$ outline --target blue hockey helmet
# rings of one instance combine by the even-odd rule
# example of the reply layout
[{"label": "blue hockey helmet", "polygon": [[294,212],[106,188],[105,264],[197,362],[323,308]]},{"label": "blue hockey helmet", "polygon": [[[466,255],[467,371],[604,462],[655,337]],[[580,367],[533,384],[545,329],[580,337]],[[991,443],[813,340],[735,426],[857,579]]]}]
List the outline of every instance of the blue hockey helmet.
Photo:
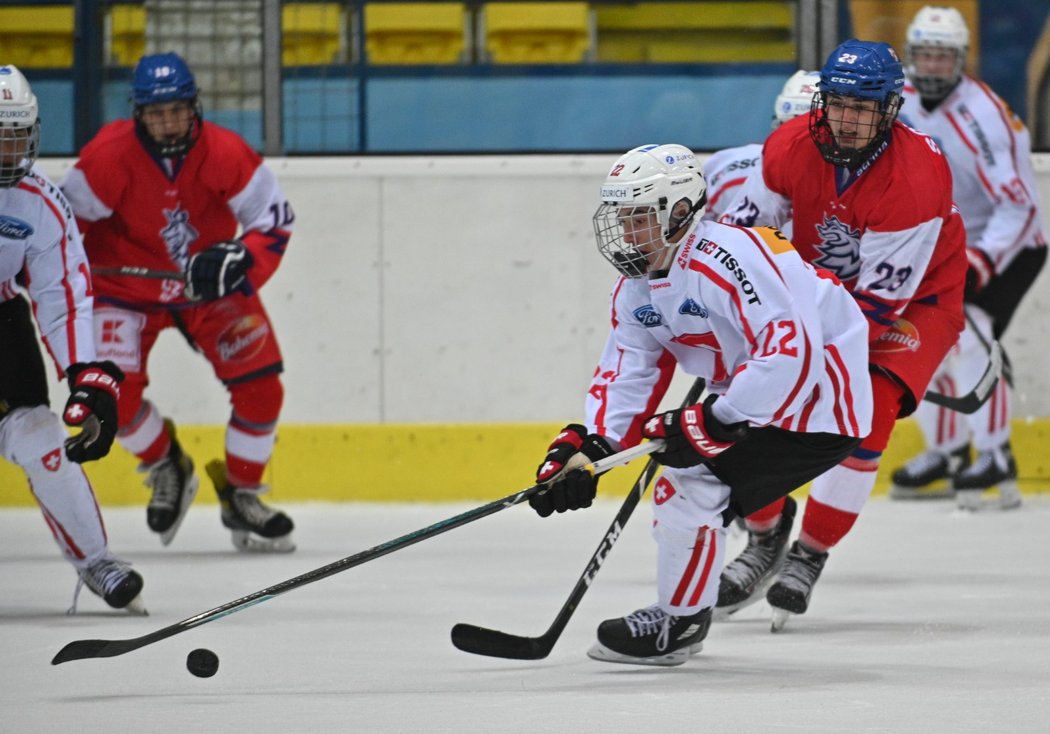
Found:
[{"label": "blue hockey helmet", "polygon": [[193,100],[197,97],[198,91],[194,77],[185,61],[176,52],[143,56],[134,69],[132,84],[132,101],[137,106],[179,100]]},{"label": "blue hockey helmet", "polygon": [[[903,66],[893,48],[886,43],[850,39],[840,45],[833,51],[820,71],[818,92],[811,110],[809,123],[811,136],[825,160],[836,165],[855,169],[875,155],[884,145],[900,110],[904,80]],[[874,122],[850,136],[838,139],[828,120],[828,99],[850,98],[876,101],[878,105]],[[859,144],[858,137],[867,142]]]},{"label": "blue hockey helmet", "polygon": [[[202,114],[196,81],[186,62],[177,53],[164,53],[142,56],[133,72],[131,100],[133,104],[139,137],[150,151],[161,157],[172,157],[184,155],[199,137]],[[156,104],[162,104],[177,101],[186,101],[193,107],[193,117],[185,134],[160,140],[150,135],[143,120],[144,108]]]}]

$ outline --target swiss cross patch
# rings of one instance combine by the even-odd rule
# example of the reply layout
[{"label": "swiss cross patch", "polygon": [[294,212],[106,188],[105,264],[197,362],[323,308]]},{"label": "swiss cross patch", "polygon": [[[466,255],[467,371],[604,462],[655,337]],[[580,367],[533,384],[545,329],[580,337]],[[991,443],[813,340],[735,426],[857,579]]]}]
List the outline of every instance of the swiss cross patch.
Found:
[{"label": "swiss cross patch", "polygon": [[662,505],[677,493],[668,480],[664,477],[660,477],[655,486],[653,496],[655,505]]},{"label": "swiss cross patch", "polygon": [[61,449],[57,448],[42,457],[41,461],[45,469],[51,472],[57,472],[61,465]]}]

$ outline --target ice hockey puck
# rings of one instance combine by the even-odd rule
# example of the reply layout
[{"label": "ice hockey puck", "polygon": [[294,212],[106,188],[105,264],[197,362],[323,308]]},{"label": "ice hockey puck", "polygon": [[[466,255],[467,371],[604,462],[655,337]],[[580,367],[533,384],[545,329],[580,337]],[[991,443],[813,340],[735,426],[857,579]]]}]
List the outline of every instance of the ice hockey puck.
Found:
[{"label": "ice hockey puck", "polygon": [[191,651],[188,655],[186,665],[190,673],[198,677],[205,678],[213,676],[217,671],[219,664],[218,656],[213,651],[206,649],[200,648]]}]

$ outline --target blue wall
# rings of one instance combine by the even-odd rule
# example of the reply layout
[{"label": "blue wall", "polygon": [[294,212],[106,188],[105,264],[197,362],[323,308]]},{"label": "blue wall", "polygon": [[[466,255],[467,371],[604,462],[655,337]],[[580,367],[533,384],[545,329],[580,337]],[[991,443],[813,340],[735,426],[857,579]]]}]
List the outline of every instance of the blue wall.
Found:
[{"label": "blue wall", "polygon": [[[703,150],[761,141],[770,129],[773,101],[792,68],[767,64],[762,72],[743,75],[606,75],[474,76],[437,77],[429,73],[368,78],[365,97],[366,123],[363,148],[359,119],[359,82],[352,77],[298,78],[285,80],[283,118],[286,153],[538,152],[543,151],[581,152],[622,150],[646,142],[675,141]],[[60,80],[34,81],[44,123],[41,146],[45,155],[73,155],[72,82]],[[261,111],[204,110],[206,118],[237,130],[256,148],[262,148]],[[103,108],[106,121],[130,114],[125,80],[105,84]]]}]

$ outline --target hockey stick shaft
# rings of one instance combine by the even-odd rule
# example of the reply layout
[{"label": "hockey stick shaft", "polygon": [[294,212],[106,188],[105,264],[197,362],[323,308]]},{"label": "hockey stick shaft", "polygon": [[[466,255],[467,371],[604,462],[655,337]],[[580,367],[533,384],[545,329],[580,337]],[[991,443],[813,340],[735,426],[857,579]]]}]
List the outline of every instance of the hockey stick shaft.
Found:
[{"label": "hockey stick shaft", "polygon": [[93,267],[91,271],[93,275],[112,276],[124,276],[153,279],[159,279],[185,281],[186,277],[185,273],[181,271],[171,270],[161,270],[135,266],[125,266],[111,267],[101,266],[99,267]]},{"label": "hockey stick shaft", "polygon": [[971,414],[977,411],[990,397],[1002,373],[1004,356],[1001,346],[998,341],[992,341],[989,346],[989,363],[975,387],[968,393],[962,396],[950,396],[931,391],[926,392],[922,399],[948,409],[965,414]]},{"label": "hockey stick shaft", "polygon": [[[546,485],[535,485],[529,488],[459,514],[269,587],[137,638],[118,640],[79,640],[66,644],[53,658],[52,665],[80,659],[118,656],[243,610],[292,590],[320,580],[516,505],[546,489]],[[589,464],[584,470],[599,474],[660,449],[663,445],[662,441],[656,439]]]},{"label": "hockey stick shaft", "polygon": [[[462,623],[455,625],[451,632],[451,638],[454,646],[463,651],[479,655],[522,660],[535,660],[547,657],[560,637],[612,548],[619,538],[625,525],[638,505],[646,490],[659,468],[659,464],[650,458],[638,479],[627,496],[581,575],[547,631],[538,637],[528,637],[513,635],[499,631]],[[705,382],[702,378],[695,381],[682,404],[682,408],[698,402],[705,386]]]}]

